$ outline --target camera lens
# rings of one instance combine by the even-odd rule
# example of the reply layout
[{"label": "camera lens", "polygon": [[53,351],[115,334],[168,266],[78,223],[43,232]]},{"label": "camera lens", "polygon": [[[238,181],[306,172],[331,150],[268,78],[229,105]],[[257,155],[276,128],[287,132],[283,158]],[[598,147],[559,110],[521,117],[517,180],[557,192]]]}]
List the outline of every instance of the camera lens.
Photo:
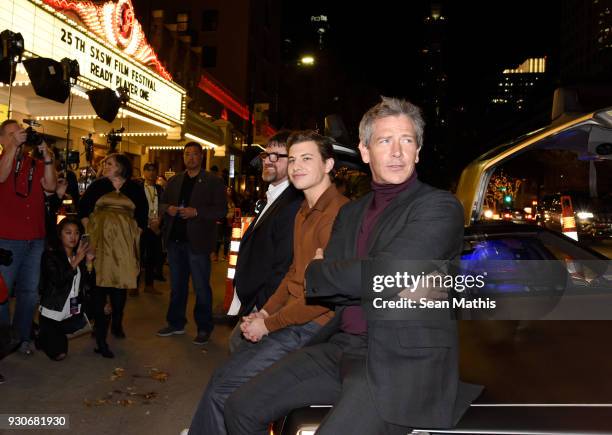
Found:
[{"label": "camera lens", "polygon": [[35,146],[41,145],[43,141],[43,137],[31,127],[26,128],[26,142],[28,145]]}]

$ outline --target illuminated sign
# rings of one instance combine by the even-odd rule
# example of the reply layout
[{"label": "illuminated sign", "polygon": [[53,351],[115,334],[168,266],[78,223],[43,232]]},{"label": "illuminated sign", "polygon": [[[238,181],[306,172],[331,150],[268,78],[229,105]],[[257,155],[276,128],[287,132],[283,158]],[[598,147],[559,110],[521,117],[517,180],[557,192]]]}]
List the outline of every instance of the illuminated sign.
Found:
[{"label": "illuminated sign", "polygon": [[0,5],[0,29],[8,29],[23,34],[26,51],[38,56],[59,60],[66,57],[79,61],[81,76],[78,81],[86,88],[103,87],[114,89],[121,86],[128,88],[130,95],[130,105],[160,119],[183,124],[185,91],[177,85],[164,79],[146,67],[138,63],[115,48],[106,44],[99,38],[63,15],[38,1],[22,0],[1,0]]},{"label": "illuminated sign", "polygon": [[76,14],[89,30],[113,46],[121,49],[124,53],[146,65],[153,67],[161,76],[168,80],[172,80],[171,76],[158,59],[152,48],[147,42],[139,22],[135,17],[134,10],[130,0],[108,1],[100,5],[87,1],[57,0],[41,0],[46,4],[59,11],[70,12]]}]

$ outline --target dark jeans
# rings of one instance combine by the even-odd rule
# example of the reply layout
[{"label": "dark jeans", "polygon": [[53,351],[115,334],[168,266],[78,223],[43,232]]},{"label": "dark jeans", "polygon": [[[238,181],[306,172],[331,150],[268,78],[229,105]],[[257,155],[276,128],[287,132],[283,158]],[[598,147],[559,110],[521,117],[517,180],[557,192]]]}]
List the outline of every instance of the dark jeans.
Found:
[{"label": "dark jeans", "polygon": [[93,293],[93,301],[95,321],[95,329],[96,341],[99,347],[107,347],[106,340],[108,325],[108,321],[107,317],[104,313],[104,307],[107,301],[107,296],[109,297],[112,310],[112,329],[116,331],[122,330],[122,325],[123,313],[127,297],[127,293],[126,289],[121,289],[109,287],[96,287]]},{"label": "dark jeans", "polygon": [[[18,335],[19,341],[30,341],[32,323],[36,306],[38,302],[38,289],[42,254],[44,249],[44,239],[28,240],[14,240],[0,239],[0,248],[12,251],[13,255],[12,265],[6,266],[0,266],[0,271],[11,294],[16,295],[16,305],[12,324]],[[9,304],[0,304],[0,322],[9,324]]]},{"label": "dark jeans", "polygon": [[252,435],[258,434],[266,435],[268,424],[287,414],[293,409],[313,405],[334,405],[317,430],[318,435],[354,434],[359,435],[392,434],[405,435],[411,432],[409,428],[394,425],[384,422],[377,413],[375,400],[371,397],[367,384],[366,365],[367,338],[343,333],[333,335],[329,342],[303,348],[287,356],[258,375],[233,393],[225,403],[225,421],[229,435],[245,434]]},{"label": "dark jeans", "polygon": [[211,265],[209,253],[199,254],[193,253],[187,242],[170,241],[167,247],[171,278],[171,288],[170,303],[166,318],[168,325],[178,329],[183,329],[187,321],[185,315],[188,297],[189,276],[191,276],[196,298],[193,314],[198,331],[204,333],[213,331],[212,308],[212,290],[210,284]]},{"label": "dark jeans", "polygon": [[227,362],[218,368],[214,373],[199,403],[189,429],[189,435],[200,435],[213,434],[220,435],[227,434],[223,415],[225,402],[232,393],[259,373],[289,353],[304,346],[321,327],[314,321],[304,325],[296,325],[287,327],[269,334],[258,343],[243,341]]},{"label": "dark jeans", "polygon": [[154,233],[151,229],[147,228],[142,234],[140,241],[141,262],[144,269],[144,275],[145,285],[153,285],[155,276],[161,272],[160,263],[163,261],[162,256],[162,243],[161,236]]},{"label": "dark jeans", "polygon": [[46,317],[42,315],[39,318],[39,326],[38,345],[47,355],[50,359],[56,359],[59,354],[68,354],[68,340],[65,334],[70,334],[84,327],[86,322],[82,314],[78,314],[62,321],[57,321]]}]

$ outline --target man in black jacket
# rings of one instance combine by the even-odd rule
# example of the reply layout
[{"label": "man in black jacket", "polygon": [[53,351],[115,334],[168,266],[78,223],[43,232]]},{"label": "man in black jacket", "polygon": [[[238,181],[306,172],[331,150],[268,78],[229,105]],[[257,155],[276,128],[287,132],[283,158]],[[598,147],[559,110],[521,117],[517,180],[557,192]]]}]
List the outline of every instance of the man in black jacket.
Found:
[{"label": "man in black jacket", "polygon": [[460,255],[463,239],[463,212],[460,204],[450,193],[439,190],[418,181],[415,170],[423,137],[424,123],[419,109],[406,101],[385,97],[365,114],[359,128],[361,157],[372,171],[372,192],[340,209],[325,254],[318,252],[306,271],[305,284],[307,298],[314,303],[328,303],[336,306],[336,316],[320,333],[320,343],[306,347],[286,357],[234,393],[225,404],[225,420],[230,434],[265,434],[268,422],[273,421],[296,407],[318,404],[335,404],[316,434],[407,434],[413,428],[453,426],[479,392],[480,388],[461,383],[458,376],[458,341],[455,321],[451,320],[450,313],[441,319],[405,320],[376,319],[366,314],[360,302],[365,303],[372,290],[362,285],[362,260],[373,260],[387,264],[394,260],[429,263],[433,260],[449,261]]},{"label": "man in black jacket", "polygon": [[[291,131],[281,131],[269,138],[265,151],[259,155],[263,165],[262,180],[269,183],[265,205],[261,203],[255,220],[248,228],[241,240],[234,281],[235,287],[235,295],[229,314],[244,316],[262,308],[269,298],[275,291],[285,275],[293,259],[293,233],[295,216],[303,200],[303,194],[289,183],[287,172],[288,161],[287,156],[287,140]],[[242,341],[239,324],[230,337],[230,350],[232,353]]]},{"label": "man in black jacket", "polygon": [[186,321],[185,314],[188,296],[189,277],[191,276],[196,297],[196,301],[193,313],[197,328],[197,334],[192,344],[201,345],[207,343],[213,329],[212,308],[212,290],[210,284],[211,265],[210,258],[216,239],[216,221],[227,214],[227,204],[224,186],[221,179],[208,173],[202,168],[203,152],[201,145],[196,142],[190,142],[185,145],[183,154],[186,171],[176,175],[169,180],[161,200],[161,211],[164,215],[163,237],[167,250],[171,276],[171,298],[166,319],[168,325],[158,331],[157,335],[163,337],[183,334]]}]

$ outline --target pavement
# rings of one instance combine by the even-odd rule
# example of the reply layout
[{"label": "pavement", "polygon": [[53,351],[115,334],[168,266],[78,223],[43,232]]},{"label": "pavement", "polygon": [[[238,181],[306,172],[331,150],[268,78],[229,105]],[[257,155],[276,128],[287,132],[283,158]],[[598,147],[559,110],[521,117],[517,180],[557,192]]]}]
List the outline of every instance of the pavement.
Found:
[{"label": "pavement", "polygon": [[[225,361],[228,355],[227,342],[231,328],[228,324],[217,324],[208,344],[201,346],[191,344],[196,332],[192,316],[194,294],[190,292],[185,336],[156,337],[156,331],[165,325],[165,315],[169,299],[169,282],[156,282],[155,287],[163,291],[161,295],[153,295],[141,292],[137,297],[128,297],[123,327],[128,338],[119,340],[109,335],[109,346],[115,354],[115,359],[106,359],[93,352],[95,341],[87,334],[71,339],[67,358],[61,362],[52,361],[39,351],[29,358],[15,352],[0,362],[0,371],[7,380],[0,387],[0,414],[60,414],[69,416],[70,430],[64,431],[40,430],[36,433],[59,433],[105,435],[132,435],[149,434],[178,435],[182,429],[188,427],[198,402],[214,369]],[[212,266],[213,305],[220,315],[225,289],[226,262],[217,262]],[[24,434],[31,430],[0,430],[0,434]]]}]

